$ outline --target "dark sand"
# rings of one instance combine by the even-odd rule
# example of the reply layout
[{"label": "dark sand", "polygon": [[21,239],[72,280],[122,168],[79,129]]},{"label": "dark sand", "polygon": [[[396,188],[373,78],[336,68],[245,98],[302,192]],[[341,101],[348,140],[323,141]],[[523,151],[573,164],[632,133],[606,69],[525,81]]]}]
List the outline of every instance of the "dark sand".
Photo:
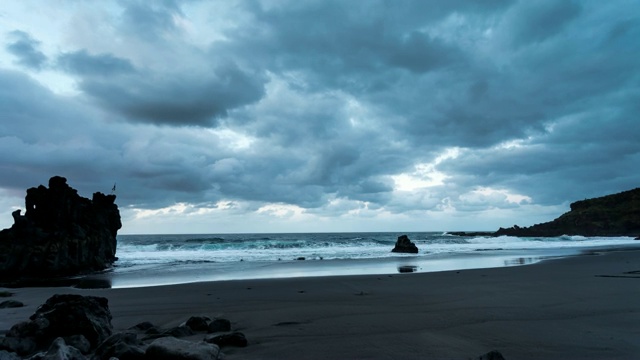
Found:
[{"label": "dark sand", "polygon": [[24,302],[27,307],[15,309],[0,309],[0,331],[5,331],[14,323],[27,319],[41,303],[54,293],[75,293],[108,297],[115,330],[123,330],[142,321],[149,321],[163,327],[179,325],[192,315],[229,318],[234,329],[243,332],[251,344],[245,348],[223,348],[229,359],[465,359],[496,349],[508,359],[640,359],[640,250],[616,251],[549,261],[528,266],[428,273],[210,282],[144,288],[83,290],[71,288],[33,288],[5,289],[15,293],[12,299]]}]

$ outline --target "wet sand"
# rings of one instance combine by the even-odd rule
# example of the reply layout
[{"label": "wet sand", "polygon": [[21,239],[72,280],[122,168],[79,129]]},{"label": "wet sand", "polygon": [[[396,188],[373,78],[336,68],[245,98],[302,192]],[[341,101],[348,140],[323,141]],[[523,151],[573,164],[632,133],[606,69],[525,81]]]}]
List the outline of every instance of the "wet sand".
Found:
[{"label": "wet sand", "polygon": [[194,314],[231,319],[233,329],[244,333],[251,344],[245,348],[223,348],[229,359],[468,359],[497,349],[508,359],[640,359],[640,250],[603,252],[515,267],[423,273],[400,273],[392,275],[339,276],[206,282],[155,287],[111,289],[39,288],[0,289],[16,293],[10,298],[26,303],[24,308],[0,309],[0,331],[6,331],[12,324],[26,319],[51,295],[57,293],[74,293],[108,297],[116,332],[146,320],[162,327],[177,326]]}]

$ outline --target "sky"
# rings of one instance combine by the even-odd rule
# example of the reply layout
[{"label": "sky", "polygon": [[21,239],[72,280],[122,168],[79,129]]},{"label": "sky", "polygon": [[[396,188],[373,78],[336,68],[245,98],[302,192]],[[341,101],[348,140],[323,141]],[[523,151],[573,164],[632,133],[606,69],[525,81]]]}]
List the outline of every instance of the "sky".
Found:
[{"label": "sky", "polygon": [[570,202],[636,188],[640,185],[640,6],[637,0],[547,0],[287,1],[107,0],[98,2],[77,0],[39,1],[4,1],[0,11],[0,229],[12,225],[11,211],[24,208],[25,189],[47,183],[53,175],[66,176],[68,184],[89,199],[95,191],[110,193],[114,184],[123,224],[120,234],[193,233],[493,230],[517,224],[523,226],[549,221],[569,210]]}]

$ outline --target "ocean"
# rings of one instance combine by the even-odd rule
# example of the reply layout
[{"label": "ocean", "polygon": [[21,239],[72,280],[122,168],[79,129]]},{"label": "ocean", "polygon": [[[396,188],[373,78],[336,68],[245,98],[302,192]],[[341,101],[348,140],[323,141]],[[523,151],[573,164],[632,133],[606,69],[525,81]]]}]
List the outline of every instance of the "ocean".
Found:
[{"label": "ocean", "polygon": [[[577,255],[585,251],[621,247],[640,247],[640,241],[636,241],[631,237],[595,237],[565,236],[549,238],[534,238],[473,236],[465,237],[450,235],[445,232],[388,233],[233,234],[179,235],[118,235],[117,260],[112,268],[98,276],[115,288],[165,285],[191,282],[314,276],[331,276],[372,274],[387,275],[412,272],[423,272],[524,265],[551,258]],[[391,252],[397,237],[405,233],[420,250],[419,254],[400,254]]]}]

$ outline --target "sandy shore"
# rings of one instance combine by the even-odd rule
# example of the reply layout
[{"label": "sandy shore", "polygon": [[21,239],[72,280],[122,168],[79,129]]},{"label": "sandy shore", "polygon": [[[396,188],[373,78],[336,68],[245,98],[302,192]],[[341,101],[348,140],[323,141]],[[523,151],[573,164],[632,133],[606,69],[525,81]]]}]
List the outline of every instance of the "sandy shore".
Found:
[{"label": "sandy shore", "polygon": [[34,288],[6,289],[16,294],[11,298],[26,303],[24,308],[0,309],[0,331],[5,331],[14,323],[27,319],[41,303],[54,293],[75,293],[108,297],[115,330],[123,330],[142,321],[149,321],[163,327],[179,325],[192,315],[229,318],[234,329],[243,332],[251,343],[247,348],[223,348],[229,359],[467,359],[496,349],[508,359],[640,359],[640,250],[607,252],[517,267],[426,273],[208,282],[144,288],[84,290],[70,288]]}]

